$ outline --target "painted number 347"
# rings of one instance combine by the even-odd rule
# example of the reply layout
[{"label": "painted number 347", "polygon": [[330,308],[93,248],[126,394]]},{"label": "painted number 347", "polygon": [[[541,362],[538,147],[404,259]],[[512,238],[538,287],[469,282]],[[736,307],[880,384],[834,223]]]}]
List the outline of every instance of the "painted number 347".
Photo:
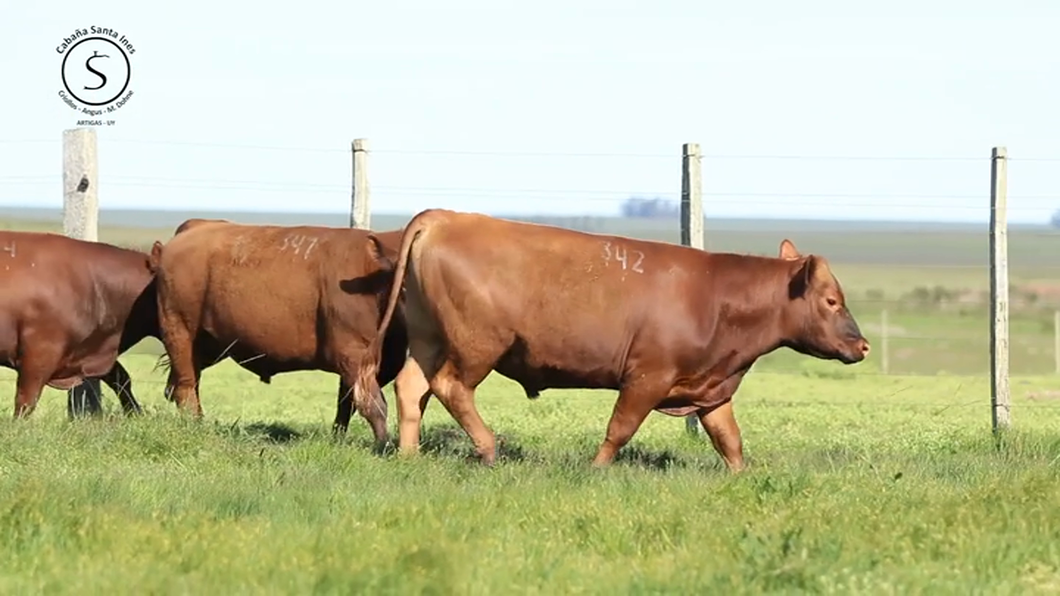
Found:
[{"label": "painted number 347", "polygon": [[642,264],[645,257],[644,253],[638,250],[628,251],[624,246],[612,246],[611,242],[604,242],[604,259],[609,262],[613,260],[619,262],[624,270],[631,270],[638,273],[643,273]]}]

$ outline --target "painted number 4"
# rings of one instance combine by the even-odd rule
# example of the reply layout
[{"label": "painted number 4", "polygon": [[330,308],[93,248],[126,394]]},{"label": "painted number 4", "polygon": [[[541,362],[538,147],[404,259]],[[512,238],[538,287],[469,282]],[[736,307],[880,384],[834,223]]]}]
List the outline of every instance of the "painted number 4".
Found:
[{"label": "painted number 4", "polygon": [[645,256],[643,252],[635,249],[632,252],[632,260],[626,248],[621,246],[612,247],[611,242],[604,242],[605,261],[609,261],[613,260],[619,262],[624,270],[628,269],[638,273],[643,273],[642,264]]}]

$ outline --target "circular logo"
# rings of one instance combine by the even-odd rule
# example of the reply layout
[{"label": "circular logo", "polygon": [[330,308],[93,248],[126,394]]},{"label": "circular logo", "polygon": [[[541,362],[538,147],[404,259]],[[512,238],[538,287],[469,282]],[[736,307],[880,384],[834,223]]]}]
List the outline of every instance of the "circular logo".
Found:
[{"label": "circular logo", "polygon": [[117,100],[127,89],[131,75],[131,68],[128,56],[118,43],[106,37],[87,37],[78,41],[68,48],[62,63],[62,81],[67,92],[73,98],[88,106],[104,106]]}]

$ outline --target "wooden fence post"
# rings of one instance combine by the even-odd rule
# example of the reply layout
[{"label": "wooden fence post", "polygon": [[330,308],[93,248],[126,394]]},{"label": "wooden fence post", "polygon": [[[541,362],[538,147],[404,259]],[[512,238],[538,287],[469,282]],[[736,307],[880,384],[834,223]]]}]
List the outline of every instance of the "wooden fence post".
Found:
[{"label": "wooden fence post", "polygon": [[[361,229],[370,229],[370,213],[369,188],[367,172],[367,163],[368,143],[367,139],[356,139],[351,143],[352,163],[352,184],[350,210],[349,227]],[[340,377],[337,393],[337,399],[338,409],[350,408],[352,415],[353,404],[351,397],[353,388],[342,381]],[[336,425],[332,429],[337,433],[344,433],[347,428]]]},{"label": "wooden fence post", "polygon": [[350,227],[365,229],[370,229],[370,207],[369,184],[367,170],[368,139],[355,139],[352,143],[352,171],[353,187],[351,200]]},{"label": "wooden fence post", "polygon": [[1009,289],[1007,245],[1007,152],[1005,147],[994,147],[992,151],[991,168],[991,210],[989,234],[990,240],[990,265],[991,323],[990,328],[992,429],[995,433],[1010,426],[1009,348]]},{"label": "wooden fence post", "polygon": [[[704,231],[704,219],[702,199],[701,159],[701,151],[698,143],[685,143],[682,149],[682,177],[680,210],[681,222],[681,244],[702,250],[705,246]],[[696,435],[705,432],[696,414],[686,415],[686,430],[689,434]]]},{"label": "wooden fence post", "polygon": [[[63,184],[64,192],[63,215],[63,232],[65,236],[94,242],[98,241],[98,175],[97,138],[94,128],[79,128],[63,131]],[[90,378],[68,391],[68,414],[70,418],[87,415],[98,415],[102,414],[100,379]]]}]

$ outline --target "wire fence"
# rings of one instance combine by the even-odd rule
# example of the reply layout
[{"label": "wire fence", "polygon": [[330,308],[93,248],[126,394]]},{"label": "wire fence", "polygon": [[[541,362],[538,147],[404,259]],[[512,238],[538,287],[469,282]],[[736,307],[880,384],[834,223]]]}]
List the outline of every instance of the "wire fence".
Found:
[{"label": "wire fence", "polygon": [[[843,286],[851,309],[874,348],[868,360],[854,367],[818,361],[782,349],[756,363],[757,374],[799,375],[814,378],[902,377],[986,377],[990,374],[989,223],[990,213],[990,153],[954,156],[727,154],[705,151],[702,157],[706,249],[774,255],[782,238],[791,238],[801,250],[827,256]],[[441,206],[586,230],[679,243],[680,152],[488,151],[374,147],[370,150],[372,229],[393,229],[422,209]],[[351,191],[349,146],[297,147],[100,138],[100,239],[142,244],[168,237],[183,218],[212,214],[221,205],[231,206],[217,216],[251,222],[348,225]],[[1010,367],[1013,377],[1060,378],[1060,230],[1051,219],[1060,209],[1060,179],[1051,173],[1060,157],[1020,156],[1017,151],[1009,160]],[[60,206],[63,179],[53,168],[59,140],[0,140],[0,154],[11,164],[17,155],[40,168],[0,174],[1,206],[10,220],[18,219],[26,203]],[[656,211],[635,218],[627,215],[635,199],[654,203]],[[1019,407],[1052,408],[1049,399],[1029,397]],[[918,402],[908,407],[949,408],[955,404]],[[791,405],[801,407],[820,403],[799,399]],[[143,349],[160,353],[160,345]]]},{"label": "wire fence", "polygon": [[[954,219],[967,222],[983,222],[988,215],[985,156],[796,155],[733,155],[704,153],[705,196],[717,199],[704,204],[708,214],[746,213],[748,207],[826,208],[840,205],[854,217],[858,210],[905,209],[919,219]],[[395,202],[394,208],[381,203],[384,212],[415,210],[416,204],[437,200],[451,203],[480,198],[492,200],[496,211],[525,211],[518,201],[550,202],[562,211],[586,211],[593,215],[615,212],[613,207],[630,196],[648,196],[675,199],[680,191],[674,176],[674,154],[638,153],[422,150],[377,148],[372,150],[373,173],[380,184],[373,186],[373,195]],[[349,148],[339,147],[296,147],[101,138],[106,186],[115,190],[106,200],[114,207],[139,205],[134,189],[223,192],[233,208],[258,207],[261,200],[290,210],[292,200],[267,195],[335,195],[333,204],[318,198],[308,202],[314,211],[342,211],[349,188]],[[1011,222],[1046,222],[1060,203],[1060,189],[1033,180],[1049,181],[1048,167],[1036,167],[1028,174],[1034,187],[1047,188],[1053,192],[1019,192],[1020,166],[1048,166],[1054,158],[1011,156],[1013,180],[1009,211]],[[32,162],[51,163],[59,142],[42,140],[0,141],[0,147],[11,153],[33,153]],[[44,165],[41,172],[2,176],[4,186],[59,188],[61,175]],[[215,197],[197,193],[182,202],[214,207]],[[166,207],[182,204],[163,193],[150,203]],[[579,181],[585,184],[547,187],[541,179]],[[484,171],[504,185],[479,185]],[[844,177],[860,188],[837,188]],[[633,180],[656,179],[655,184],[625,184]],[[432,184],[402,184],[409,180],[431,180]],[[855,169],[837,178],[836,167]],[[218,176],[202,176],[203,172],[218,172]],[[455,184],[435,184],[442,179]],[[156,159],[161,150],[168,157]]]}]

